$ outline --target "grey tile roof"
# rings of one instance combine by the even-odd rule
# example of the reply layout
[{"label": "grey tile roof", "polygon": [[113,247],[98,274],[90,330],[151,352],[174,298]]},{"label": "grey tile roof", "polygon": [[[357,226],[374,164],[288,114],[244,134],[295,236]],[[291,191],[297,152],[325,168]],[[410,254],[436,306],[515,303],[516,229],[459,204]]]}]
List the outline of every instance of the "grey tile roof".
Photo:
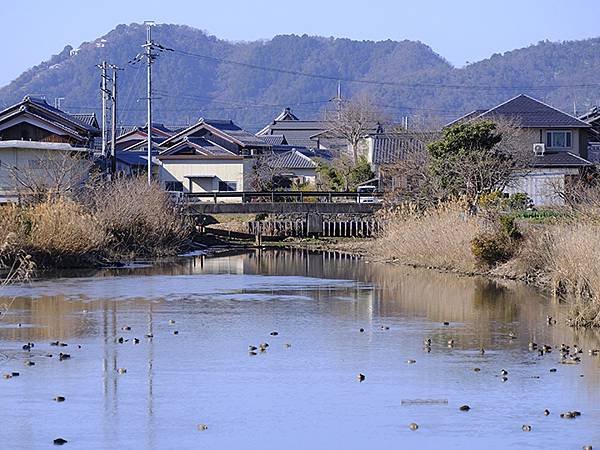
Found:
[{"label": "grey tile roof", "polygon": [[570,152],[547,152],[542,155],[535,155],[531,165],[533,167],[546,167],[550,168],[569,167],[581,167],[592,166],[592,163],[581,157]]},{"label": "grey tile roof", "polygon": [[274,157],[272,162],[273,166],[278,168],[285,169],[315,169],[318,165],[308,157],[299,152],[295,150],[285,152],[281,153],[273,153]]},{"label": "grey tile roof", "polygon": [[379,134],[371,136],[373,140],[373,148],[372,163],[376,165],[394,164],[404,159],[409,151],[422,150],[425,144],[413,134],[401,133],[391,133],[389,134]]},{"label": "grey tile roof", "polygon": [[579,119],[542,102],[526,95],[522,94],[487,111],[475,116],[469,118],[469,120],[482,119],[499,119],[515,121],[523,128],[588,128],[590,125]]},{"label": "grey tile roof", "polygon": [[21,103],[23,104],[30,103],[36,106],[41,109],[49,112],[58,116],[72,126],[76,126],[90,132],[95,132],[99,131],[97,127],[83,122],[75,118],[74,116],[56,108],[48,104],[45,100],[33,97],[26,96]]},{"label": "grey tile roof", "polygon": [[260,138],[270,145],[274,146],[275,145],[285,145],[288,143],[287,142],[284,135],[262,135],[264,136],[260,136]]},{"label": "grey tile roof", "polygon": [[[132,166],[147,166],[147,152],[143,151],[117,151],[116,156],[117,160],[125,164]],[[152,158],[153,162],[156,162],[156,157],[158,153],[155,149],[152,152]]]},{"label": "grey tile roof", "polygon": [[240,127],[231,120],[224,120],[202,119],[203,122],[236,139],[246,145],[251,146],[268,147],[268,144],[264,140],[245,130]]},{"label": "grey tile roof", "polygon": [[75,114],[70,114],[73,118],[89,126],[97,128],[98,126],[98,122],[95,113],[73,113]]}]

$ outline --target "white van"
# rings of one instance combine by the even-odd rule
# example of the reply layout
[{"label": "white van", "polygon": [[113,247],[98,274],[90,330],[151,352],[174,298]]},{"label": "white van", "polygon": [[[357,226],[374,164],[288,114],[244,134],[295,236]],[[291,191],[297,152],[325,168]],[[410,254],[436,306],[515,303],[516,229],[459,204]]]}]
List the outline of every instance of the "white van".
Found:
[{"label": "white van", "polygon": [[377,201],[374,195],[376,190],[376,186],[358,186],[357,189],[358,196],[357,197],[357,203],[376,203]]}]

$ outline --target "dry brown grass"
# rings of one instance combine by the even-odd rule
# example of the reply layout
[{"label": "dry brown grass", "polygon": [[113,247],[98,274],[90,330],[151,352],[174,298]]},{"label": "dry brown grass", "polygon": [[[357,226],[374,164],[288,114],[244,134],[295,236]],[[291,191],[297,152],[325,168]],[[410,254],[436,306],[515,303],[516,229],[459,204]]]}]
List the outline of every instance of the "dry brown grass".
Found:
[{"label": "dry brown grass", "polygon": [[108,236],[110,247],[118,254],[131,254],[135,256],[159,256],[170,255],[180,252],[189,241],[191,234],[191,223],[185,219],[171,202],[167,193],[157,184],[148,185],[143,178],[123,179],[109,184],[103,192],[96,192],[93,204],[95,216]]},{"label": "dry brown grass", "polygon": [[465,272],[473,272],[477,270],[477,262],[470,249],[473,238],[480,233],[484,225],[479,218],[468,215],[465,211],[464,205],[458,202],[443,205],[424,211],[408,206],[385,213],[383,220],[386,224],[382,236],[377,240],[376,253],[386,259],[397,259],[404,263]]},{"label": "dry brown grass", "polygon": [[596,222],[580,221],[575,223],[553,227],[552,234],[552,247],[549,257],[548,270],[552,278],[555,290],[572,302],[572,309],[570,321],[573,326],[600,326],[600,227]]},{"label": "dry brown grass", "polygon": [[171,203],[166,193],[156,185],[148,186],[144,180],[118,180],[90,191],[89,195],[81,196],[77,201],[62,197],[27,206],[5,206],[0,208],[0,242],[5,244],[0,247],[0,260],[8,262],[22,252],[32,255],[39,267],[89,266],[107,259],[111,260],[172,255],[184,249],[191,235],[191,225]]}]

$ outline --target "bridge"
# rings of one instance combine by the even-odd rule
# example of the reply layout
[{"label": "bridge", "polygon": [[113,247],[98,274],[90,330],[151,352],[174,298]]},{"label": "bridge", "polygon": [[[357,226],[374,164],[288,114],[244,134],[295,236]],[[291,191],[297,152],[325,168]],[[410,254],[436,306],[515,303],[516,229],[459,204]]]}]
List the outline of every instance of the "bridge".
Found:
[{"label": "bridge", "polygon": [[340,192],[328,191],[271,191],[265,192],[243,191],[227,191],[223,192],[190,193],[183,195],[180,199],[188,214],[193,216],[219,214],[295,214],[299,213],[312,214],[352,214],[361,215],[372,214],[382,207],[381,193]]}]

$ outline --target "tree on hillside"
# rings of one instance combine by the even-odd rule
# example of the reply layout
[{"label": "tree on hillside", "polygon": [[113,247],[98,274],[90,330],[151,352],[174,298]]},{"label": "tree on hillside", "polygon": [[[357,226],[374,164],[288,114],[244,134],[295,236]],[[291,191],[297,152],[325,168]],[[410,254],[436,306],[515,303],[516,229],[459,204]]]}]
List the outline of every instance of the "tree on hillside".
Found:
[{"label": "tree on hillside", "polygon": [[350,156],[355,164],[359,162],[359,144],[365,135],[376,130],[386,121],[384,116],[367,97],[362,97],[346,102],[342,102],[336,111],[327,113],[327,129],[325,134],[329,137],[343,139],[348,142]]}]

